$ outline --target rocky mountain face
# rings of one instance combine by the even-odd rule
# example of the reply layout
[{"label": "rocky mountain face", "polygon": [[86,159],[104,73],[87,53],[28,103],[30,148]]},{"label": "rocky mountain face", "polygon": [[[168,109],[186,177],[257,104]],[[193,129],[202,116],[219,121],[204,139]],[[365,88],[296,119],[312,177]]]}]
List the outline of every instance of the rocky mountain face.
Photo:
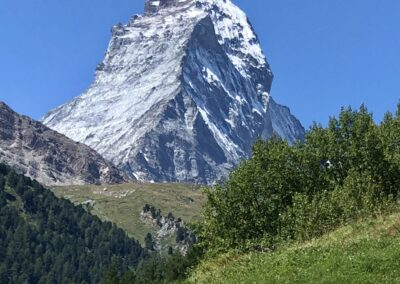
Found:
[{"label": "rocky mountain face", "polygon": [[95,151],[83,144],[75,142],[61,134],[50,129],[39,122],[33,120],[28,117],[19,115],[11,109],[5,103],[0,102],[0,162],[5,163],[15,168],[20,172],[46,185],[58,185],[108,183],[119,183],[125,180],[117,168],[103,158]]},{"label": "rocky mountain face", "polygon": [[229,171],[243,159],[250,155],[252,145],[257,138],[267,139],[276,134],[292,142],[303,139],[305,130],[288,109],[276,103],[270,95],[273,76],[256,35],[245,14],[229,0],[146,0],[144,14],[134,16],[128,24],[113,27],[111,40],[104,60],[97,68],[94,82],[84,94],[50,112],[43,120],[46,125],[77,141],[87,144],[132,177],[145,181],[169,181],[211,183],[226,176]]},{"label": "rocky mountain face", "polygon": [[180,218],[175,218],[171,212],[166,216],[161,216],[161,210],[157,209],[153,206],[146,204],[143,209],[140,215],[140,218],[143,222],[152,226],[156,229],[156,235],[154,236],[155,246],[155,250],[160,252],[165,251],[164,245],[165,247],[165,240],[169,238],[174,238],[176,243],[173,247],[173,249],[178,250],[184,255],[186,255],[190,247],[196,243],[197,239],[193,232],[190,231],[186,226],[184,221]]}]

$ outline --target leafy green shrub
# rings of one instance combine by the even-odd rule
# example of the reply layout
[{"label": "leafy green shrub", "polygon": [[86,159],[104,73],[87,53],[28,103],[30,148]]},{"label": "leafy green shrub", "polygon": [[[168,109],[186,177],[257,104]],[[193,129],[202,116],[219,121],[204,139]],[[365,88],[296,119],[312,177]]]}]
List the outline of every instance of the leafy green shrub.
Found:
[{"label": "leafy green shrub", "polygon": [[363,105],[357,112],[348,108],[342,110],[338,118],[331,118],[327,128],[315,124],[307,133],[305,143],[290,144],[276,137],[268,141],[259,141],[254,145],[251,159],[242,163],[229,177],[226,182],[205,190],[208,199],[204,211],[205,220],[199,235],[199,246],[212,252],[217,252],[232,249],[246,250],[253,249],[259,250],[272,249],[281,242],[288,240],[310,239],[321,235],[352,219],[372,215],[381,210],[389,210],[396,201],[399,192],[400,172],[399,154],[400,140],[400,110],[395,116],[387,115],[382,125],[376,125],[371,115]]}]

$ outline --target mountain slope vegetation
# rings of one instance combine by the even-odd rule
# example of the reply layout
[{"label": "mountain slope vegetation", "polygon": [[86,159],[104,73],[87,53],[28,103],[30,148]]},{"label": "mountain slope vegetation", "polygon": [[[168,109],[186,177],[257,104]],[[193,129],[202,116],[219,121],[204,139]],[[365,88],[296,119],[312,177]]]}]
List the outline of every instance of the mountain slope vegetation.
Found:
[{"label": "mountain slope vegetation", "polygon": [[[397,113],[388,113],[380,124],[375,123],[372,114],[363,106],[357,110],[343,108],[338,118],[331,118],[328,126],[314,125],[307,133],[305,142],[292,145],[279,138],[256,142],[251,159],[243,162],[224,182],[204,190],[206,196],[203,217],[194,228],[199,241],[185,257],[173,250],[165,257],[156,252],[145,252],[137,242],[130,240],[125,233],[109,223],[105,223],[85,212],[82,206],[75,207],[68,201],[59,199],[35,182],[17,174],[5,166],[0,167],[2,240],[0,254],[6,260],[0,264],[0,280],[12,283],[58,281],[77,281],[113,283],[172,283],[177,280],[192,283],[320,283],[397,283],[400,269],[398,243],[400,236],[399,191],[400,187],[400,104]],[[83,195],[74,201],[80,203],[95,195],[98,203],[110,189],[95,187],[94,192],[70,189],[61,194],[67,196],[76,192]],[[122,204],[122,198],[129,196],[140,201],[146,192],[113,189],[107,202],[113,199]],[[158,202],[163,203],[168,185],[160,185],[160,193]],[[93,224],[99,224],[95,232],[91,231]],[[68,271],[79,271],[73,275]],[[175,198],[185,194],[176,194]]]},{"label": "mountain slope vegetation", "polygon": [[[400,174],[400,107],[395,115],[388,113],[381,124],[376,124],[371,113],[363,106],[359,109],[343,108],[338,118],[331,118],[328,126],[314,125],[307,133],[305,142],[292,145],[278,138],[258,142],[254,145],[252,158],[243,162],[230,176],[227,181],[205,190],[207,198],[204,209],[204,220],[199,223],[196,230],[199,241],[189,255],[180,262],[178,280],[186,273],[188,283],[383,283],[397,283],[400,269],[398,244],[400,224],[399,206]],[[167,277],[168,267],[153,259],[148,265],[146,277],[149,283],[170,283],[174,280]]]},{"label": "mountain slope vegetation", "polygon": [[[50,188],[57,196],[68,199],[77,205],[88,204],[83,206],[93,214],[101,218],[102,220],[111,221],[124,230],[132,237],[143,242],[147,234],[150,233],[155,237],[157,233],[157,227],[150,223],[144,221],[141,216],[144,205],[149,204],[160,210],[164,216],[171,212],[175,217],[180,218],[186,223],[201,222],[201,212],[204,201],[204,197],[199,187],[195,185],[170,183],[155,184],[145,183],[124,183],[126,184],[95,186],[97,185],[76,186],[56,187]],[[165,242],[169,245],[177,244],[174,240]]]},{"label": "mountain slope vegetation", "polygon": [[206,191],[205,219],[200,236],[201,243],[208,252],[228,251],[233,249],[245,251],[252,250],[260,251],[271,250],[285,242],[295,240],[308,240],[322,235],[349,221],[390,210],[397,202],[400,189],[400,107],[395,115],[388,113],[381,124],[377,125],[364,105],[359,110],[343,109],[338,118],[331,118],[328,126],[314,125],[307,133],[305,142],[292,145],[278,138],[258,142],[254,145],[252,158],[246,161],[235,171],[230,176],[226,183],[218,185]]},{"label": "mountain slope vegetation", "polygon": [[343,108],[338,118],[331,118],[327,127],[315,124],[307,133],[305,142],[292,145],[278,138],[258,142],[254,145],[252,157],[231,174],[226,182],[206,190],[207,200],[205,206],[204,222],[199,225],[199,242],[196,247],[202,254],[203,260],[191,273],[187,281],[191,283],[389,283],[399,283],[400,264],[398,260],[400,253],[398,246],[400,225],[399,205],[400,177],[400,104],[396,114],[388,113],[380,124],[376,124],[371,113],[363,106],[358,110]]},{"label": "mountain slope vegetation", "polygon": [[400,237],[400,213],[369,219],[347,225],[314,240],[287,245],[278,249],[272,253],[251,253],[245,254],[229,253],[204,261],[193,271],[191,277],[184,283],[400,283],[400,249],[399,245]]},{"label": "mountain slope vegetation", "polygon": [[104,273],[108,271],[112,264],[118,267],[117,272],[121,274],[137,266],[142,259],[147,256],[147,251],[140,246],[139,242],[129,238],[125,232],[109,222],[103,222],[98,218],[86,212],[81,206],[77,207],[67,200],[58,198],[49,190],[43,187],[37,182],[18,174],[7,166],[0,164],[0,283],[99,283]]}]

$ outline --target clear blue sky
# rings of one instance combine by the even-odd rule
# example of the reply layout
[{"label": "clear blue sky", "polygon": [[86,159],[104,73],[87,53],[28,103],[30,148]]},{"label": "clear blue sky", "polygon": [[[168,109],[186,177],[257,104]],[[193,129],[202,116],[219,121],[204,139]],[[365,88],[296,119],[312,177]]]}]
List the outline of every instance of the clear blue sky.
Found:
[{"label": "clear blue sky", "polygon": [[[307,128],[313,120],[325,124],[330,115],[336,115],[342,105],[359,106],[364,101],[379,121],[387,110],[394,111],[400,96],[400,0],[236,0],[235,2],[246,11],[258,34],[275,76],[272,94],[278,102],[287,105]],[[92,82],[95,67],[102,59],[109,40],[111,26],[119,22],[126,22],[134,14],[142,12],[144,0],[70,0],[66,1],[44,0],[2,0],[0,7],[1,42],[0,47],[0,98],[19,112],[38,119],[51,109],[82,93]]]}]

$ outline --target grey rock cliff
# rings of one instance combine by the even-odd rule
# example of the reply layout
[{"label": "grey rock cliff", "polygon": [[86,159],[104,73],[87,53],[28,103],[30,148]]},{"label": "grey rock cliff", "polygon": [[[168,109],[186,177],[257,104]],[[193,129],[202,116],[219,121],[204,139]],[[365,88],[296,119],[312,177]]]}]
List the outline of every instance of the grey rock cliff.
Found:
[{"label": "grey rock cliff", "polygon": [[83,144],[75,142],[61,134],[50,129],[39,122],[33,120],[26,116],[19,115],[1,101],[0,104],[0,161],[14,167],[20,172],[46,185],[69,185],[107,183],[119,183],[125,181],[118,169],[104,159],[95,151]]},{"label": "grey rock cliff", "polygon": [[94,82],[86,92],[72,101],[50,112],[43,120],[45,124],[75,140],[90,146],[131,176],[144,181],[171,181],[205,183],[212,183],[223,177],[243,159],[249,157],[252,145],[257,138],[267,139],[276,134],[291,142],[304,139],[304,128],[288,109],[276,103],[270,95],[273,76],[256,35],[245,14],[229,0],[164,0],[158,1],[146,0],[144,15],[135,15],[127,25],[118,25],[113,28],[112,37],[104,60],[97,68]]}]

